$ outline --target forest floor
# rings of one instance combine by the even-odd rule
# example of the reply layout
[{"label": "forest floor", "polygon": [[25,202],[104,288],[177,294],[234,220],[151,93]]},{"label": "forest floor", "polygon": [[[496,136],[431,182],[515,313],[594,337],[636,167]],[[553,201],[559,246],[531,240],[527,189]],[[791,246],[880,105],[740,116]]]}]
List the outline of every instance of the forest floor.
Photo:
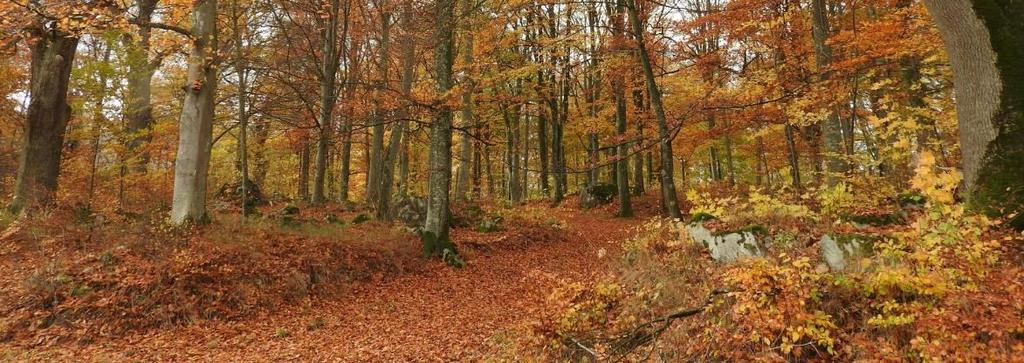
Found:
[{"label": "forest floor", "polygon": [[[587,212],[578,211],[574,202],[567,202],[565,207],[528,206],[557,221],[557,231],[518,230],[510,221],[506,231],[485,236],[468,229],[456,229],[452,235],[467,260],[467,267],[455,269],[438,262],[423,262],[424,266],[393,274],[371,274],[369,278],[347,283],[340,292],[322,296],[316,295],[237,319],[201,319],[188,324],[144,330],[117,337],[104,337],[84,343],[52,344],[37,346],[19,341],[0,343],[0,360],[93,361],[462,361],[512,354],[517,338],[528,334],[545,306],[544,302],[553,289],[574,282],[588,283],[608,275],[620,252],[622,241],[630,237],[642,218],[614,219],[611,206]],[[490,242],[480,243],[481,235]]]}]

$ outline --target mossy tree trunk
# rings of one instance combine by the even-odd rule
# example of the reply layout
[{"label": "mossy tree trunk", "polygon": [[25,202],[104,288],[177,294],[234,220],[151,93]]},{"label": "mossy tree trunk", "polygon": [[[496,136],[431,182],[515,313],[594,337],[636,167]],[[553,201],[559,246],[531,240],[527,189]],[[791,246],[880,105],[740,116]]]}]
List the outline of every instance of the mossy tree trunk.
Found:
[{"label": "mossy tree trunk", "polygon": [[963,190],[969,202],[973,207],[991,214],[1014,215],[1010,223],[1017,230],[1024,229],[1024,209],[1022,205],[1024,197],[1024,20],[1024,2],[1013,0],[925,0],[926,4],[943,37],[954,72],[964,174]]},{"label": "mossy tree trunk", "polygon": [[[449,230],[449,208],[452,173],[452,110],[442,105],[436,109],[431,127],[431,142],[430,146],[427,209],[424,231],[430,233],[442,240],[447,239]],[[443,95],[450,91],[453,85],[452,78],[452,70],[454,53],[455,0],[437,0],[434,4],[434,68],[437,94]],[[427,254],[441,253],[441,250],[434,250],[437,246],[425,245]]]}]

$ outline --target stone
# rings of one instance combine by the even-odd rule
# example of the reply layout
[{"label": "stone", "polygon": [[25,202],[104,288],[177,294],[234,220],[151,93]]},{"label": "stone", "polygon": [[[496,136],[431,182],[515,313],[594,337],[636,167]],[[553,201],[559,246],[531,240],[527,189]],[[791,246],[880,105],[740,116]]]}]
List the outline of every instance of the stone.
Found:
[{"label": "stone", "polygon": [[426,199],[422,197],[404,196],[406,197],[399,197],[395,200],[392,210],[392,218],[399,221],[409,228],[415,231],[419,229],[424,225],[426,217],[427,205]]},{"label": "stone", "polygon": [[764,251],[758,243],[755,230],[746,230],[738,232],[718,234],[711,231],[704,227],[702,222],[690,223],[686,228],[690,238],[695,242],[702,245],[707,248],[712,258],[716,261],[725,263],[729,263],[748,258],[756,258],[764,256]]},{"label": "stone", "polygon": [[826,234],[821,237],[819,244],[824,262],[834,271],[843,271],[850,267],[850,262],[855,262],[872,254],[873,243],[869,237],[857,236],[834,236]]},{"label": "stone", "polygon": [[581,208],[588,209],[612,202],[617,195],[617,187],[613,184],[600,183],[583,188],[580,191],[580,204]]}]

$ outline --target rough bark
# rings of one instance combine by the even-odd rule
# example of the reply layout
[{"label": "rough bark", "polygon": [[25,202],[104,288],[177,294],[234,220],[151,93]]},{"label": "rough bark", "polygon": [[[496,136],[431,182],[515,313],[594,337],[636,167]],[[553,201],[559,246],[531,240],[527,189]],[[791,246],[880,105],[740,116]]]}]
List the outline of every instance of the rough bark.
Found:
[{"label": "rough bark", "polygon": [[34,206],[49,204],[52,200],[57,189],[61,156],[67,124],[71,114],[71,107],[68,103],[67,91],[78,39],[60,30],[47,29],[41,23],[33,30],[36,41],[31,47],[31,59],[30,98],[24,130],[24,135],[17,174],[13,201],[10,206],[11,212],[20,213]]},{"label": "rough bark", "polygon": [[217,41],[216,17],[217,13],[217,0],[198,0],[193,4],[191,33],[193,38],[191,53],[188,60],[187,81],[179,124],[179,140],[175,165],[175,178],[170,222],[177,225],[192,222],[198,223],[207,221],[206,206],[207,173],[209,167],[212,137],[212,126],[215,104],[215,97],[218,78],[216,65],[211,63],[215,56]]},{"label": "rough bark", "polygon": [[953,70],[963,159],[963,191],[973,207],[994,214],[1014,216],[1009,223],[1016,229],[1024,229],[1024,162],[1024,89],[1024,21],[1024,2],[1011,0],[925,0],[926,4],[943,37]]}]

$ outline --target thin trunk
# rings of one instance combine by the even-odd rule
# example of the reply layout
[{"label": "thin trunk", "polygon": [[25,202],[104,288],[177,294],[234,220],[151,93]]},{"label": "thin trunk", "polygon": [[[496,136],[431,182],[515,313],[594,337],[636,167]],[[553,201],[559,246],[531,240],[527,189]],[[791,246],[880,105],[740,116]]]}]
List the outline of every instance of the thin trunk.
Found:
[{"label": "thin trunk", "polygon": [[319,104],[320,110],[318,126],[318,136],[313,192],[311,202],[317,204],[325,202],[325,183],[328,164],[328,156],[330,144],[330,138],[333,132],[333,111],[337,98],[336,81],[339,64],[337,47],[340,6],[340,0],[331,0],[329,11],[325,27],[322,32],[322,45],[321,62],[322,66],[319,76],[320,95]]},{"label": "thin trunk", "polygon": [[788,124],[785,125],[785,132],[788,154],[788,158],[790,166],[790,174],[793,187],[797,190],[801,190],[802,186],[798,152],[796,147],[795,132],[794,133],[795,126]]},{"label": "thin trunk", "polygon": [[[369,151],[369,161],[367,169],[367,175],[366,200],[368,204],[373,205],[375,209],[380,210],[381,195],[383,184],[381,175],[384,171],[384,136],[387,110],[380,104],[379,99],[375,99],[375,108],[373,114],[372,139]],[[391,12],[385,9],[381,15],[381,37],[378,62],[378,69],[380,77],[377,87],[379,96],[383,96],[388,87],[390,67],[390,44]]]},{"label": "thin trunk", "polygon": [[673,154],[671,146],[672,138],[668,126],[660,90],[656,82],[643,35],[645,31],[638,14],[635,0],[624,0],[636,42],[636,50],[642,66],[649,95],[658,125],[660,147],[661,151],[661,169],[662,191],[666,206],[666,211],[671,218],[681,218],[680,211],[673,178]]},{"label": "thin trunk", "polygon": [[[628,144],[626,140],[627,121],[626,116],[625,78],[622,74],[612,75],[611,85],[615,108],[615,120],[617,139],[615,149],[616,155],[615,180],[617,187],[619,203],[618,217],[633,217],[633,212],[630,199],[629,181]],[[622,16],[622,4],[618,1],[614,14],[612,14],[612,29],[614,36],[613,50],[617,52],[623,49],[624,35]]]},{"label": "thin trunk", "polygon": [[298,191],[298,199],[302,201],[309,201],[309,184],[310,162],[311,153],[308,141],[304,140],[299,155],[299,168]]},{"label": "thin trunk", "polygon": [[[380,177],[380,187],[376,211],[376,219],[389,220],[391,214],[390,210],[392,187],[393,187],[395,163],[399,156],[411,113],[410,109],[412,105],[402,105],[400,119],[395,128],[392,129],[391,136],[386,150]],[[411,95],[412,85],[415,74],[415,38],[410,36],[401,45],[402,54],[401,63],[402,67],[401,80],[401,92],[404,98],[408,99]],[[411,27],[413,14],[410,3],[406,2],[403,7],[401,28],[406,34],[410,34],[415,30]]]},{"label": "thin trunk", "polygon": [[633,188],[633,194],[638,196],[645,193],[643,145],[643,119],[641,116],[644,109],[644,95],[642,91],[638,89],[633,91],[633,99],[636,110],[636,119],[637,141],[634,148],[634,168],[633,175],[634,179]]},{"label": "thin trunk", "polygon": [[249,213],[249,192],[247,134],[249,117],[246,105],[247,79],[248,71],[242,51],[242,27],[239,23],[239,0],[232,0],[232,25],[235,38],[234,53],[234,64],[238,82],[236,96],[237,100],[239,129],[238,145],[241,198],[241,208],[243,220]]}]

